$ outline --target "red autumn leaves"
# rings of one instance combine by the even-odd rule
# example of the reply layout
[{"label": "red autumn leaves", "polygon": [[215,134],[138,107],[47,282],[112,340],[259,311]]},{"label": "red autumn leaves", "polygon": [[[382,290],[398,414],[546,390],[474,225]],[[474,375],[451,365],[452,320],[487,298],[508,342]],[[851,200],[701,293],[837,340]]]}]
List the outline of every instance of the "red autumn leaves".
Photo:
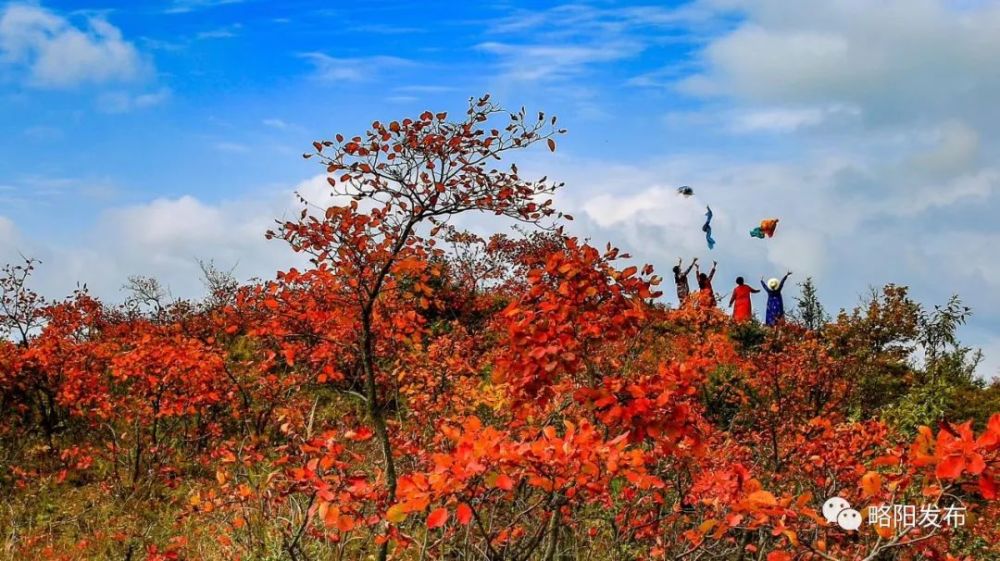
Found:
[{"label": "red autumn leaves", "polygon": [[[914,464],[920,466],[934,466],[935,476],[943,480],[958,480],[964,475],[976,477],[979,489],[983,496],[989,499],[997,499],[997,477],[1000,472],[1000,467],[995,460],[1000,446],[1000,413],[991,417],[984,432],[977,438],[973,433],[970,423],[963,423],[957,426],[943,425],[936,438],[928,427],[921,427],[919,436],[911,448]],[[994,460],[988,463],[988,459]]]},{"label": "red autumn leaves", "polygon": [[[10,407],[0,435],[23,434],[60,452],[49,457],[21,455],[14,472],[24,490],[50,478],[53,484],[97,485],[129,497],[133,488],[154,488],[176,511],[161,533],[184,521],[196,546],[141,542],[151,558],[193,558],[215,547],[215,558],[264,558],[271,543],[292,559],[327,550],[343,558],[550,559],[592,552],[594,557],[677,558],[857,559],[890,544],[904,558],[948,559],[954,533],[881,536],[864,528],[854,536],[831,526],[816,511],[829,494],[839,494],[857,505],[961,496],[981,520],[996,512],[996,486],[1000,468],[1000,413],[977,432],[969,422],[920,428],[915,438],[862,408],[855,363],[837,345],[871,349],[870,333],[908,333],[914,328],[906,305],[877,310],[876,329],[852,330],[847,318],[831,324],[828,339],[794,325],[748,333],[713,310],[669,309],[655,302],[658,279],[609,245],[602,251],[556,228],[523,236],[469,234],[447,224],[452,216],[474,210],[534,223],[559,217],[549,200],[554,184],[521,178],[516,166],[492,167],[537,141],[554,148],[552,120],[504,114],[483,97],[458,122],[439,112],[373,125],[367,133],[314,144],[341,204],[304,212],[272,233],[312,259],[311,266],[241,287],[223,304],[174,302],[155,312],[129,312],[80,294],[62,303],[43,303],[8,280],[4,290],[30,308],[34,328],[22,345],[0,342],[0,395]],[[899,351],[891,348],[864,363],[899,367]],[[122,529],[128,539],[145,540],[144,527]],[[988,541],[1000,532],[975,526],[976,535]]]}]

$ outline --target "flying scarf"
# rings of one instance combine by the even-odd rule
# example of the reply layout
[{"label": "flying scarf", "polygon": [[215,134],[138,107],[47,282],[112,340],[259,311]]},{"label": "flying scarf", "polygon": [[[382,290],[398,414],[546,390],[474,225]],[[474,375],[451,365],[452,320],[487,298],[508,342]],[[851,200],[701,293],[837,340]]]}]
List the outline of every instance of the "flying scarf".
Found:
[{"label": "flying scarf", "polygon": [[707,211],[705,215],[706,216],[706,220],[702,228],[703,232],[705,232],[707,244],[709,249],[713,249],[715,245],[715,241],[712,236],[711,222],[713,215],[711,208],[707,206]]},{"label": "flying scarf", "polygon": [[777,225],[780,219],[775,219],[770,219],[762,220],[759,227],[757,227],[750,231],[750,236],[753,237],[762,239],[766,237],[773,237]]}]

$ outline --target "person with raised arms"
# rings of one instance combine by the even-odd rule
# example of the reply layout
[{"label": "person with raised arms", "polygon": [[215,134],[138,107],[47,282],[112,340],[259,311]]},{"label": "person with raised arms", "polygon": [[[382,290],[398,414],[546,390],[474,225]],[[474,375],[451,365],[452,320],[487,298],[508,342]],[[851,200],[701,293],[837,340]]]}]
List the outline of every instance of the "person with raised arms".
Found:
[{"label": "person with raised arms", "polygon": [[699,290],[699,306],[707,308],[715,307],[717,303],[712,285],[712,281],[716,272],[717,262],[713,261],[712,268],[708,274],[702,273],[695,263],[696,276],[698,280]]},{"label": "person with raised arms", "polygon": [[674,277],[679,304],[679,306],[683,306],[690,293],[690,288],[688,278],[691,269],[695,267],[697,262],[696,256],[686,270],[683,269],[683,258],[678,258],[678,264],[673,267]]},{"label": "person with raised arms", "polygon": [[784,310],[782,294],[781,292],[786,280],[792,274],[789,270],[780,281],[776,278],[771,278],[766,282],[761,278],[761,284],[768,295],[768,299],[766,311],[766,318],[765,323],[769,326],[773,326],[784,321]]}]

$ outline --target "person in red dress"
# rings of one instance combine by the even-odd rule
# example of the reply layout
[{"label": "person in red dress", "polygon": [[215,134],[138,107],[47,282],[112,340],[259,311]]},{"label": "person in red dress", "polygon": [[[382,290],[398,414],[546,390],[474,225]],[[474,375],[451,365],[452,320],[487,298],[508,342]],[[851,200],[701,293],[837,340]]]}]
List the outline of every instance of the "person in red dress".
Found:
[{"label": "person in red dress", "polygon": [[742,322],[749,321],[752,317],[751,294],[760,292],[760,290],[755,289],[745,284],[744,278],[741,276],[736,279],[736,285],[733,291],[728,305],[733,308],[733,320],[737,322]]}]

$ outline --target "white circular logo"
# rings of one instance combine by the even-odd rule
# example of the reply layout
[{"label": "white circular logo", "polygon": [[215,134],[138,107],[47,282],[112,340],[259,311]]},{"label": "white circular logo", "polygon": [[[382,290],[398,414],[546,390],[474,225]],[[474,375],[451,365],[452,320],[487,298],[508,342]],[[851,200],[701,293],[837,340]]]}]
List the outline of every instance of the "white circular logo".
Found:
[{"label": "white circular logo", "polygon": [[832,524],[838,523],[838,515],[840,512],[851,508],[850,503],[842,497],[832,497],[825,502],[822,508],[822,512],[827,521]]},{"label": "white circular logo", "polygon": [[851,508],[847,508],[839,512],[836,519],[839,526],[844,529],[850,531],[854,531],[860,528],[862,521],[862,516],[858,511]]}]

